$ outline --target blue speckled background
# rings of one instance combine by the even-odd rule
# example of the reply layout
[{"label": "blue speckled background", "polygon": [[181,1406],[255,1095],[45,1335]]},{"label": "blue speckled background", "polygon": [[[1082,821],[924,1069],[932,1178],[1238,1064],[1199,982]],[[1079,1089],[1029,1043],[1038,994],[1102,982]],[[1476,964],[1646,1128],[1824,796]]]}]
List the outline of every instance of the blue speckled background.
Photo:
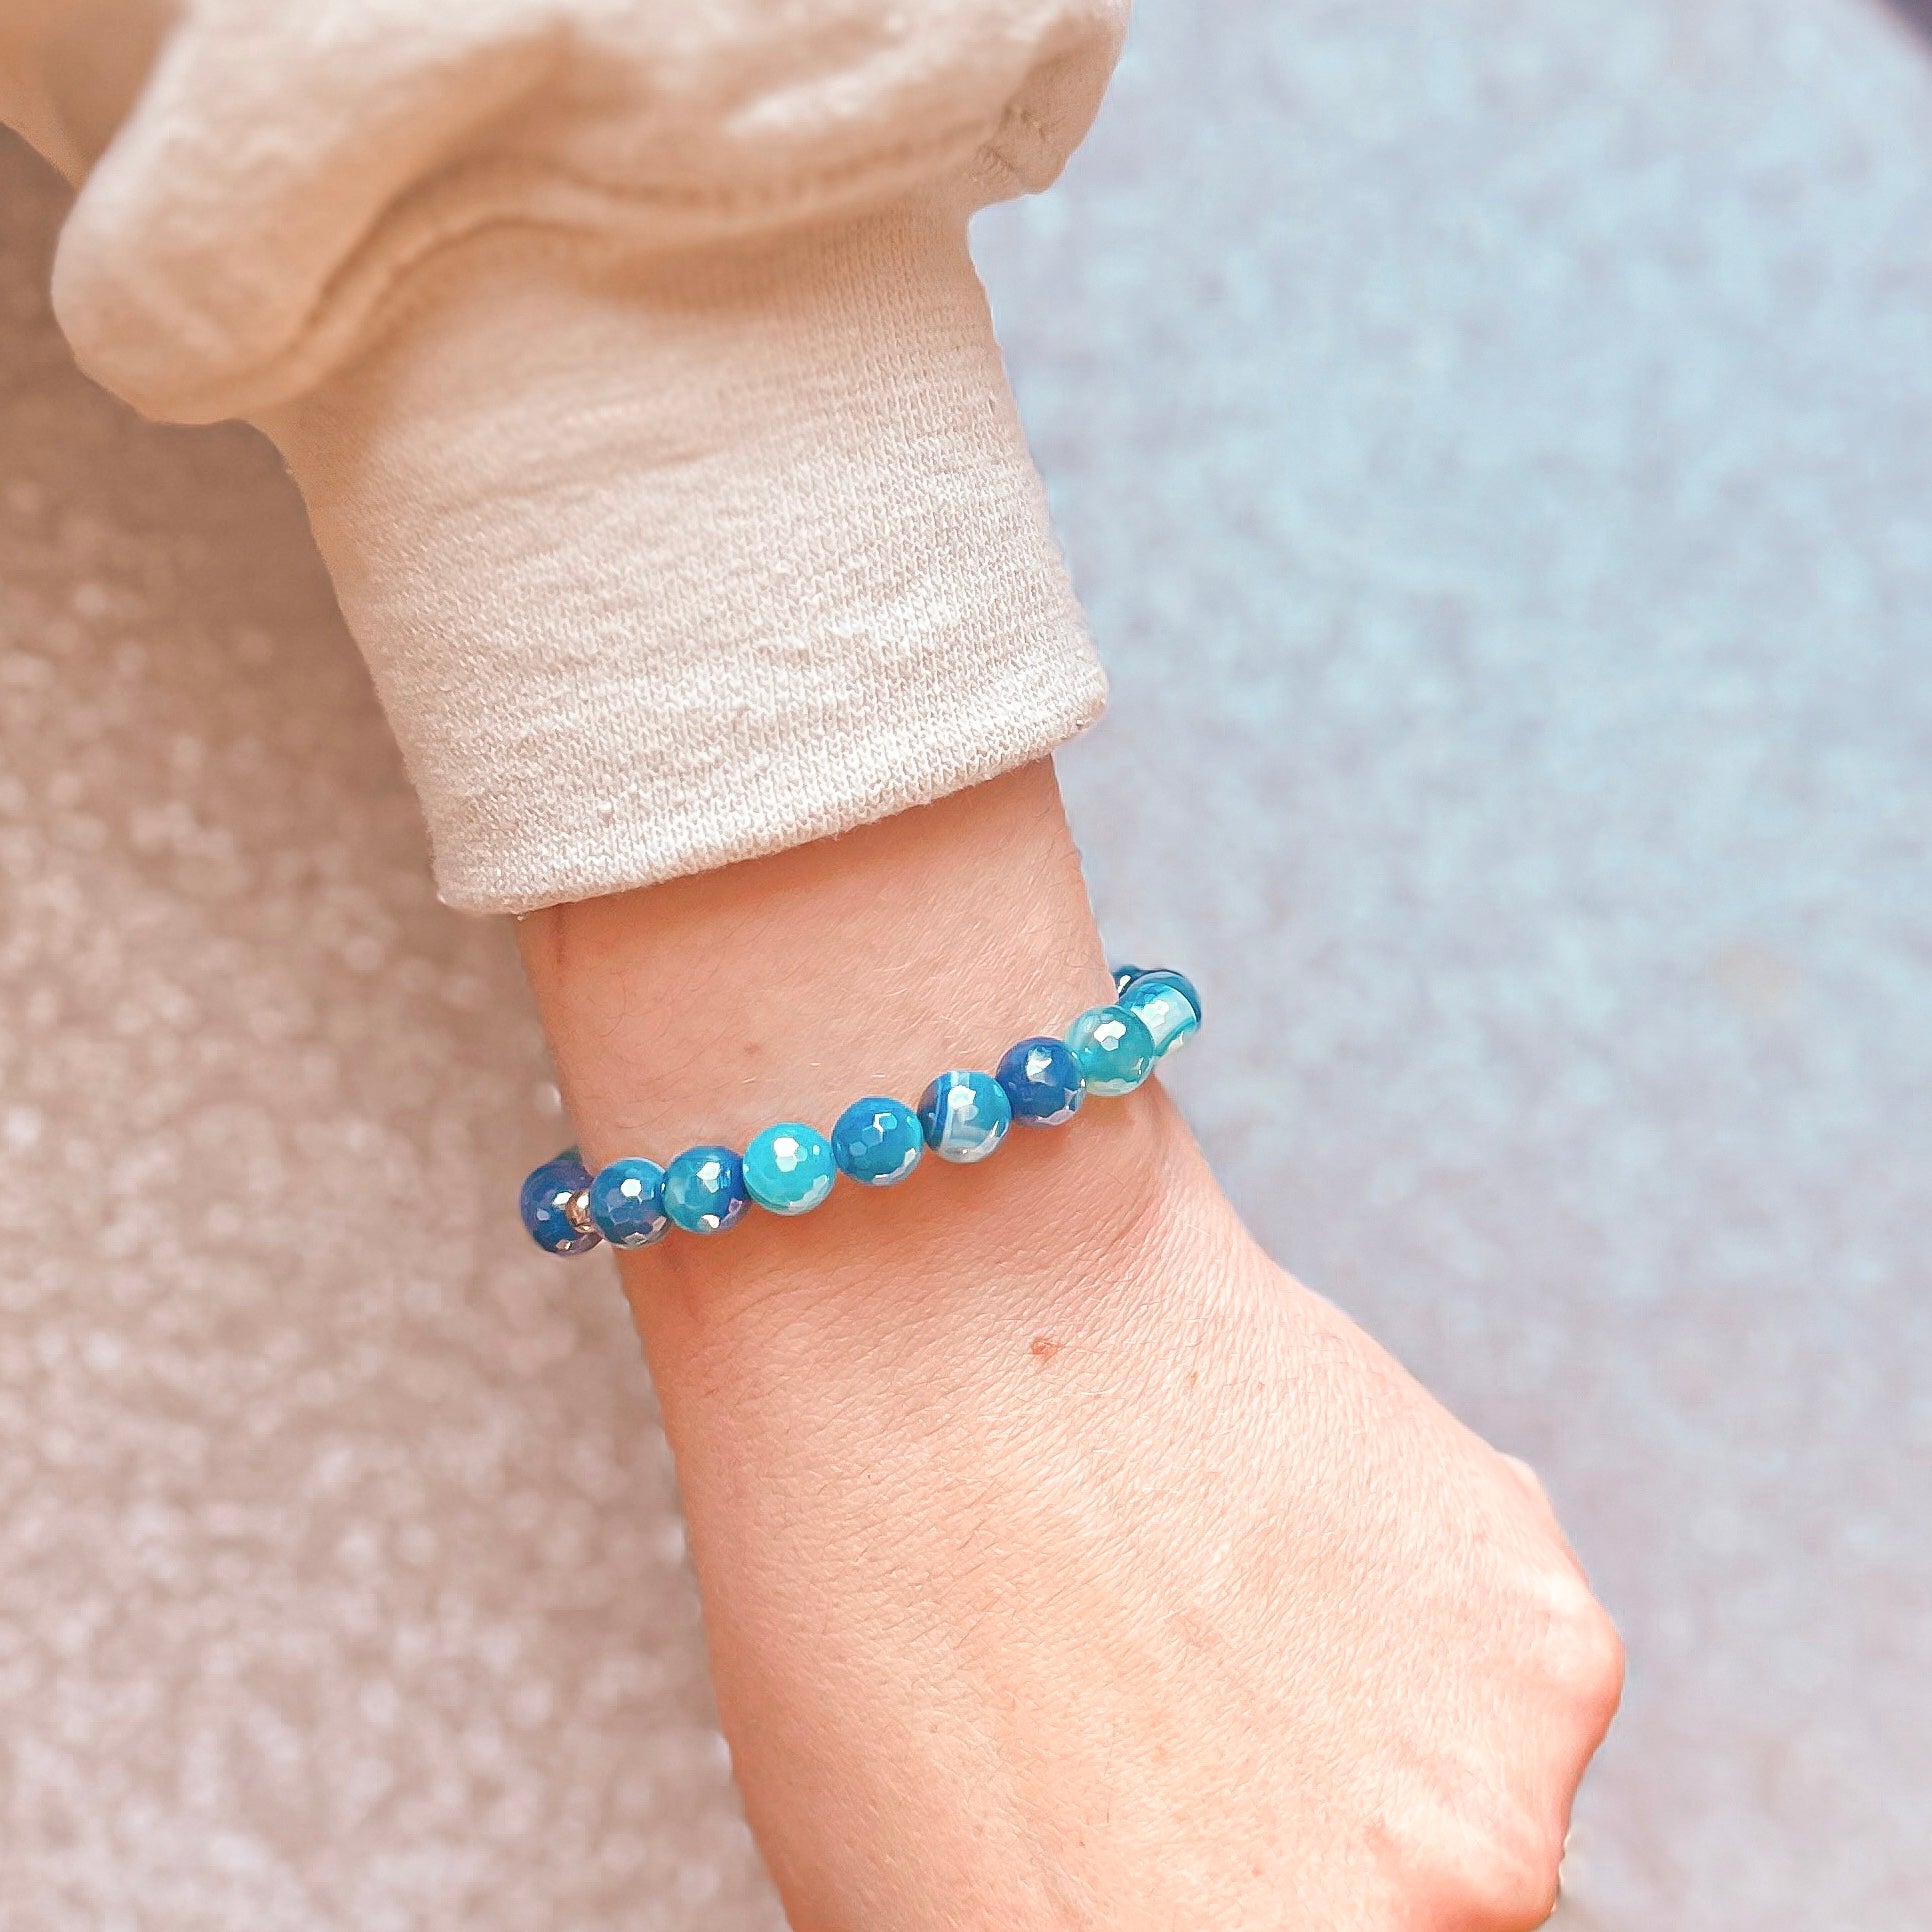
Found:
[{"label": "blue speckled background", "polygon": [[[1932,45],[1863,0],[1462,0],[1373,8],[1327,0],[1147,1],[1102,125],[1055,195],[985,218],[978,237],[1023,405],[1118,689],[1113,717],[1063,761],[1099,902],[1122,950],[1182,960],[1205,986],[1212,1032],[1174,1076],[1234,1195],[1280,1255],[1381,1334],[1469,1419],[1541,1466],[1632,1650],[1630,1705],[1585,1795],[1564,1932],[1913,1932],[1932,1926],[1932,674]],[[279,467],[251,432],[153,430],[75,375],[45,303],[61,190],[14,142],[0,142],[0,1805],[0,1922],[8,1932],[775,1932],[779,1915],[736,1810],[711,1712],[668,1460],[618,1298],[527,1248],[511,1213],[517,1176],[562,1136],[506,931],[433,904],[415,809]]]},{"label": "blue speckled background", "polygon": [[1932,1925],[1932,265],[1932,49],[1895,15],[1848,0],[1465,0],[1378,8],[1289,0],[1220,8],[1148,0],[1103,123],[1054,197],[986,217],[978,236],[1020,399],[1117,687],[1112,718],[1063,762],[1104,919],[1132,947],[1187,959],[1215,1004],[1213,1039],[1174,1076],[1229,1186],[1277,1253],[1381,1335],[1467,1418],[1541,1467],[1631,1647],[1629,1706],[1588,1792],[1575,1840],[1566,1923],[1622,1932],[1762,1932]]}]

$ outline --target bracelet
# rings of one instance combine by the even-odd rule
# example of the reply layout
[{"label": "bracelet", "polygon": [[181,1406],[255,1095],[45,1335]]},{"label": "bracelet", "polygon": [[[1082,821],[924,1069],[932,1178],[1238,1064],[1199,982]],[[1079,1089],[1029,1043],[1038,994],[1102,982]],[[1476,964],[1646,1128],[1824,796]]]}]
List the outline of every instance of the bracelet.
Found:
[{"label": "bracelet", "polygon": [[930,1082],[916,1108],[890,1097],[866,1096],[843,1110],[827,1138],[806,1123],[784,1122],[765,1128],[741,1154],[726,1145],[699,1145],[674,1155],[666,1165],[635,1157],[615,1159],[592,1176],[573,1147],[534,1169],[522,1185],[520,1208],[524,1225],[538,1246],[553,1254],[581,1254],[605,1241],[626,1250],[652,1245],[674,1226],[695,1234],[717,1234],[733,1226],[752,1204],[783,1217],[806,1213],[828,1197],[839,1173],[870,1188],[896,1185],[914,1170],[927,1148],[949,1163],[975,1164],[995,1152],[1014,1123],[1041,1128],[1070,1121],[1088,1095],[1115,1096],[1133,1092],[1201,1026],[1202,1005],[1194,985],[1180,972],[1123,965],[1114,969],[1115,1002],[1084,1011],[1061,1038],[1041,1034],[1020,1040],[1003,1055],[993,1073],[951,1068]]}]

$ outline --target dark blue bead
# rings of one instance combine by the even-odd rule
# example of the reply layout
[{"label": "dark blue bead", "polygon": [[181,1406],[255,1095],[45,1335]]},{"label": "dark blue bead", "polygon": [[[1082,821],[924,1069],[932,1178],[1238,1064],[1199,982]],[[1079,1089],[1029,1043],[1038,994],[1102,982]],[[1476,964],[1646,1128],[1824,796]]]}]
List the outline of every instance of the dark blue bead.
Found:
[{"label": "dark blue bead", "polygon": [[1074,1054],[1063,1041],[1047,1036],[1034,1036],[1014,1044],[1000,1060],[994,1076],[1010,1100],[1015,1121],[1032,1127],[1065,1123],[1078,1111],[1085,1097],[1085,1080]]},{"label": "dark blue bead", "polygon": [[519,1199],[522,1222],[537,1245],[551,1254],[576,1255],[597,1246],[602,1237],[595,1229],[581,1229],[570,1217],[571,1204],[589,1187],[591,1178],[573,1148],[534,1169],[524,1181]]},{"label": "dark blue bead", "polygon": [[647,1246],[662,1238],[670,1226],[663,1207],[664,1170],[654,1162],[640,1158],[624,1158],[604,1166],[590,1184],[588,1204],[592,1220],[611,1245],[626,1249]]},{"label": "dark blue bead", "polygon": [[889,1186],[905,1178],[916,1167],[925,1149],[921,1124],[914,1110],[896,1099],[874,1096],[855,1101],[838,1117],[831,1134],[833,1154],[839,1168],[858,1183],[877,1187]]},{"label": "dark blue bead", "polygon": [[744,1214],[750,1200],[744,1185],[741,1159],[734,1149],[717,1145],[703,1145],[684,1150],[671,1158],[664,1173],[663,1204],[668,1218],[678,1227],[696,1234],[714,1234],[732,1227]]}]

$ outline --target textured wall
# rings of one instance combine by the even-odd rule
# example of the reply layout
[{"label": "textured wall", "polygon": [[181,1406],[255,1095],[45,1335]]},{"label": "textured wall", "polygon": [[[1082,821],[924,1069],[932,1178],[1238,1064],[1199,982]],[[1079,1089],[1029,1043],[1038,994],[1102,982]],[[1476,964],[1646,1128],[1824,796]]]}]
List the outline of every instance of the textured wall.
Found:
[{"label": "textured wall", "polygon": [[149,429],[75,375],[44,306],[58,185],[11,141],[0,147],[0,1195],[0,1925],[7,1932],[604,1932],[765,1932],[782,1924],[739,1818],[710,1704],[668,1459],[629,1324],[606,1269],[564,1270],[529,1248],[513,1218],[516,1181],[561,1135],[506,924],[461,921],[433,903],[417,814],[273,452],[250,432]]},{"label": "textured wall", "polygon": [[[1932,1298],[1924,1254],[1932,1147],[1932,682],[1923,641],[1932,563],[1932,61],[1900,26],[1847,0],[1448,0],[1430,8],[1148,0],[1102,128],[1054,197],[988,218],[981,245],[1026,411],[1118,684],[1115,716],[1064,762],[1103,912],[1122,946],[1199,963],[1215,1034],[1175,1075],[1229,1185],[1280,1255],[1368,1322],[1480,1427],[1540,1463],[1632,1644],[1631,1706],[1588,1793],[1572,1868],[1572,1932],[1770,1932],[1925,1923],[1932,1768]],[[249,433],[149,430],[73,375],[43,306],[58,189],[14,147],[0,151],[0,1405],[0,1924],[8,1932],[775,1929],[712,1728],[668,1469],[628,1330],[605,1280],[528,1254],[506,1205],[521,1165],[558,1135],[507,936],[432,904],[413,810],[273,458]]]},{"label": "textured wall", "polygon": [[1064,763],[1103,913],[1124,946],[1196,960],[1217,1007],[1213,1040],[1175,1071],[1219,1169],[1276,1252],[1387,1340],[1464,1415],[1541,1466],[1631,1646],[1630,1704],[1587,1795],[1569,1878],[1578,1922],[1613,1932],[1763,1932],[1932,1924],[1932,324],[1932,51],[1891,15],[1847,0],[1444,0],[1428,5],[1142,3],[1134,52],[1096,137],[1055,197],[988,219],[981,244],[1024,407],[1118,688],[1114,717]]}]

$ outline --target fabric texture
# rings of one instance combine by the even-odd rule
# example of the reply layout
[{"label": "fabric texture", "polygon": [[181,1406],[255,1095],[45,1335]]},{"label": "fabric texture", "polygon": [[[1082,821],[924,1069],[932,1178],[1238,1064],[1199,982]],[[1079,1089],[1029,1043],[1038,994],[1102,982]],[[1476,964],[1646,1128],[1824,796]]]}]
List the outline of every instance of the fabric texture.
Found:
[{"label": "fabric texture", "polygon": [[416,0],[27,1],[0,29],[0,111],[81,185],[55,262],[55,308],[83,366],[152,417],[188,422],[246,415],[274,437],[289,462],[424,806],[443,897],[465,910],[508,911],[647,883],[844,829],[1038,758],[1098,715],[1105,685],[1053,539],[965,243],[967,217],[986,201],[1048,184],[1092,118],[1124,30],[1125,0],[816,0],[800,5],[510,0],[449,9]]}]

